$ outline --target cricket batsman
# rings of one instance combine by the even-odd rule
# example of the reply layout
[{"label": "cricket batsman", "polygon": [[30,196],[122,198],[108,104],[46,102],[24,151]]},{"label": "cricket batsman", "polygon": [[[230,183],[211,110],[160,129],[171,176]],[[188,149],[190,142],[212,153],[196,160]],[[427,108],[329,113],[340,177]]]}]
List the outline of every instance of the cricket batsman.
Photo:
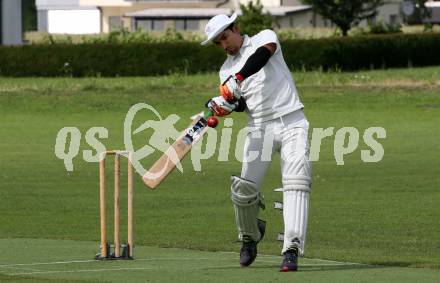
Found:
[{"label": "cricket batsman", "polygon": [[309,160],[308,132],[309,124],[303,112],[303,105],[300,100],[291,74],[284,60],[282,50],[276,34],[271,30],[264,30],[251,37],[241,34],[239,28],[235,23],[238,16],[234,13],[231,17],[221,14],[210,19],[205,28],[206,40],[200,44],[204,45],[211,42],[226,51],[227,57],[219,72],[220,80],[220,95],[211,99],[206,105],[218,116],[225,116],[234,111],[241,112],[245,111],[248,115],[248,130],[245,142],[241,175],[231,177],[231,197],[235,213],[235,220],[238,232],[238,237],[242,244],[240,251],[240,265],[244,267],[253,263],[257,255],[257,244],[263,239],[266,223],[258,218],[259,210],[264,207],[264,200],[260,190],[265,175],[270,164],[274,151],[280,152],[283,196],[284,242],[282,250],[283,259],[279,271],[297,271],[297,257],[303,254],[306,236],[309,201],[309,196],[311,189],[311,166]]}]

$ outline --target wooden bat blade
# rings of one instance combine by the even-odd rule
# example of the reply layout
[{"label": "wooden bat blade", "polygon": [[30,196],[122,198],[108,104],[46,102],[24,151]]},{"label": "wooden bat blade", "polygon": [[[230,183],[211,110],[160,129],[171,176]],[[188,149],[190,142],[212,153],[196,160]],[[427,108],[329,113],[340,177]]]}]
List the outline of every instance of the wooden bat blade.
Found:
[{"label": "wooden bat blade", "polygon": [[176,158],[179,163],[190,150],[191,146],[184,143],[180,137],[152,166],[148,171],[143,177],[143,180],[146,185],[153,189],[157,187],[174,169],[176,166]]},{"label": "wooden bat blade", "polygon": [[142,178],[143,181],[149,188],[154,189],[175,169],[177,163],[179,163],[187,154],[191,150],[192,146],[198,142],[208,129],[206,118],[199,117],[194,120],[178,139],[174,142],[162,156],[156,161]]}]

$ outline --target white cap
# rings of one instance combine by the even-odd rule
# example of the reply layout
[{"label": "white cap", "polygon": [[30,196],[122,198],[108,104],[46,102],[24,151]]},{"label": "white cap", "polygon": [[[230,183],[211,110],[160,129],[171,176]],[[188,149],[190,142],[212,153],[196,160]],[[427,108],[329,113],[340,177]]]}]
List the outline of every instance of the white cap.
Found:
[{"label": "white cap", "polygon": [[206,26],[205,27],[205,33],[207,37],[206,41],[201,42],[201,45],[205,45],[215,38],[217,36],[222,32],[231,24],[235,21],[237,17],[237,16],[236,12],[230,17],[226,16],[228,15],[223,14],[217,15],[210,19]]}]

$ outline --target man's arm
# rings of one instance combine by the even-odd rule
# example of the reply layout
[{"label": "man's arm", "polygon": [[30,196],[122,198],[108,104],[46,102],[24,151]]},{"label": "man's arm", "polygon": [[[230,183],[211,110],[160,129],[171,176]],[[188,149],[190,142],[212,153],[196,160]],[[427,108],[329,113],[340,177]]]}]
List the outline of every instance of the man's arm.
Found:
[{"label": "man's arm", "polygon": [[276,43],[270,43],[262,46],[257,49],[247,60],[245,64],[240,71],[233,76],[230,76],[220,87],[220,93],[229,103],[233,103],[241,98],[240,83],[249,77],[261,70],[266,64],[270,58],[275,52],[277,47]]},{"label": "man's arm", "polygon": [[235,75],[237,79],[241,82],[248,77],[256,73],[262,69],[276,50],[276,43],[270,43],[257,48],[256,50],[248,59],[242,69]]},{"label": "man's arm", "polygon": [[270,43],[262,46],[266,47],[265,48],[269,49],[269,50],[271,53],[272,56],[275,52],[277,47],[276,43]]}]

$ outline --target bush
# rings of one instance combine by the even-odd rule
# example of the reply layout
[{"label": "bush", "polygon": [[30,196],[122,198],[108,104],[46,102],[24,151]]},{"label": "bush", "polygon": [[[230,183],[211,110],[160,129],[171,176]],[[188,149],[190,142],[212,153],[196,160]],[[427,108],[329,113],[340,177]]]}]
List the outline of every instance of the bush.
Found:
[{"label": "bush", "polygon": [[[225,58],[224,51],[212,45],[203,48],[198,42],[189,42],[181,41],[177,42],[150,43],[146,44],[132,43],[58,44],[17,46],[0,46],[0,76],[7,76],[111,76],[137,76],[160,75],[175,73],[182,73],[217,72]],[[362,69],[440,65],[440,56],[435,56],[440,48],[440,34],[432,33],[406,35],[402,34],[362,36],[358,37],[332,38],[305,40],[286,40],[281,43],[286,62],[291,69],[357,70]]]},{"label": "bush", "polygon": [[402,27],[400,24],[396,24],[394,25],[387,23],[382,22],[384,21],[376,21],[378,22],[370,23],[369,26],[369,32],[372,34],[381,34],[398,33],[402,33]]},{"label": "bush", "polygon": [[200,42],[204,40],[204,36],[197,32],[185,31],[177,31],[173,29],[168,29],[164,31],[156,32],[146,31],[142,29],[131,32],[127,30],[119,30],[104,34],[73,35],[65,34],[52,34],[36,32],[29,32],[25,33],[25,41],[31,44],[94,44],[101,43],[99,44],[111,43],[115,44],[134,43],[142,43],[144,44],[170,42],[180,42],[184,41],[195,42]]},{"label": "bush", "polygon": [[400,67],[415,66],[425,66],[440,65],[440,57],[434,55],[440,47],[440,34],[413,34],[409,35],[399,34],[392,35],[375,35],[358,37],[342,38],[333,38],[313,40],[307,40],[287,41],[282,44],[285,58],[287,63],[291,69],[322,69],[327,70],[331,69],[350,70],[370,69]]},{"label": "bush", "polygon": [[263,12],[263,6],[259,0],[255,2],[251,0],[245,5],[240,3],[240,8],[243,14],[238,18],[237,22],[243,34],[247,34],[252,36],[265,29],[271,29],[273,20],[271,15]]},{"label": "bush", "polygon": [[63,76],[67,75],[76,77],[89,76],[136,76],[159,75],[174,73],[192,73],[217,71],[224,58],[223,52],[214,46],[204,48],[198,44],[181,42],[183,43],[130,44],[79,44],[73,45],[61,44],[17,46],[0,46],[0,76]]}]

